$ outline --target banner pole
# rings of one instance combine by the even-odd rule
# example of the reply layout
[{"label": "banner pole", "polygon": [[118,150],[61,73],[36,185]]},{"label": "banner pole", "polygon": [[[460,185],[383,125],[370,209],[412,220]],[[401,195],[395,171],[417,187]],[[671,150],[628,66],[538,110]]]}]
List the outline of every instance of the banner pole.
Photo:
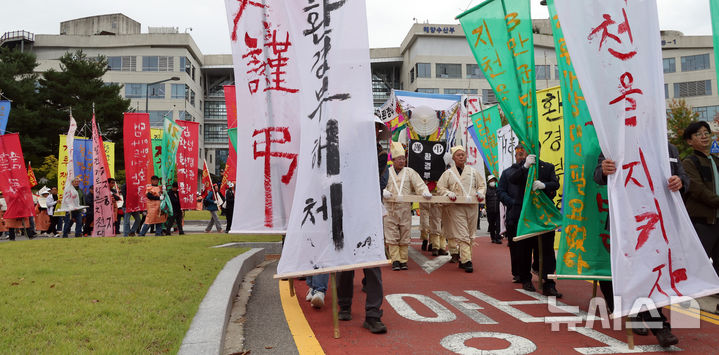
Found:
[{"label": "banner pole", "polygon": [[599,281],[595,280],[593,282],[593,289],[592,298],[595,298],[597,295],[597,290],[598,282]]},{"label": "banner pole", "polygon": [[543,235],[539,235],[537,238],[538,250],[538,285],[539,289],[543,289],[544,283],[543,276],[542,278],[544,266],[543,265],[543,246],[542,248]]},{"label": "banner pole", "polygon": [[332,314],[334,330],[334,338],[336,339],[340,338],[338,311],[337,289],[336,284],[336,272],[330,273],[330,280],[331,286],[330,284],[332,295]]},{"label": "banner pole", "polygon": [[628,323],[630,318],[628,316],[624,318],[625,328],[625,329],[627,336],[627,342],[629,350],[633,350],[634,348],[634,337],[632,328],[630,327]]}]

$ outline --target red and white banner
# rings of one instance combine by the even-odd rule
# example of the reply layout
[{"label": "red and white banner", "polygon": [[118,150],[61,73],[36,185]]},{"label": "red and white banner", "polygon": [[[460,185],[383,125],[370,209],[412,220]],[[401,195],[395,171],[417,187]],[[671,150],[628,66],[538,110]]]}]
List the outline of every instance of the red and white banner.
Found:
[{"label": "red and white banner", "polygon": [[237,118],[238,114],[236,106],[236,91],[234,85],[225,85],[224,89],[228,126],[228,134],[236,136],[230,136],[228,140],[228,145],[229,149],[228,156],[226,163],[220,188],[220,192],[224,195],[228,182],[236,183],[237,153],[236,145],[237,137]]},{"label": "red and white banner", "polygon": [[615,307],[614,316],[633,314],[642,303],[650,309],[682,301],[679,295],[696,298],[719,292],[719,279],[713,270],[688,216],[679,192],[670,192],[666,186],[670,173],[667,139],[663,68],[656,0],[613,0],[593,1],[555,0],[558,16],[564,32],[567,46],[596,129],[600,145],[606,158],[616,162],[617,172],[609,176],[608,184],[611,237],[611,264],[615,298],[620,297]]},{"label": "red and white banner", "polygon": [[[312,58],[300,58],[296,38],[305,28],[305,15],[290,13],[288,6],[284,1],[247,1],[225,0],[231,43],[236,84],[236,107],[248,110],[238,123],[237,146],[237,164],[243,168],[237,170],[237,179],[243,186],[236,190],[236,200],[243,203],[235,205],[232,233],[286,233],[297,178],[296,173],[300,134],[300,120],[298,110],[301,104],[300,88],[302,84],[300,80],[301,61],[307,61]],[[317,6],[310,3],[300,1],[305,6]],[[319,67],[315,70],[323,71],[328,68]],[[299,28],[290,28],[293,23]]]},{"label": "red and white banner", "polygon": [[204,199],[206,196],[208,192],[213,191],[213,184],[206,161],[204,159],[203,161],[203,167],[201,179],[202,189],[202,198]]},{"label": "red and white banner", "polygon": [[134,212],[146,210],[146,196],[145,191],[146,187],[150,182],[150,177],[154,174],[154,170],[151,146],[151,135],[149,118],[149,114],[145,113],[124,113],[123,131],[126,178],[126,201],[125,199],[126,212]]},{"label": "red and white banner", "polygon": [[113,207],[115,203],[111,193],[108,181],[109,176],[107,160],[103,146],[102,138],[99,136],[95,116],[93,113],[92,122],[92,127],[93,149],[92,155],[93,167],[93,183],[94,203],[92,207],[94,212],[94,221],[93,236],[115,236],[114,222],[116,218]]},{"label": "red and white banner", "polygon": [[197,174],[199,162],[199,123],[179,120],[175,121],[175,123],[185,128],[182,132],[177,154],[177,169],[178,192],[182,210],[194,210],[197,205],[196,201],[197,183]]},{"label": "red and white banner", "polygon": [[22,218],[36,215],[32,195],[19,138],[18,133],[0,135],[0,188],[6,201],[7,209],[3,218]]}]

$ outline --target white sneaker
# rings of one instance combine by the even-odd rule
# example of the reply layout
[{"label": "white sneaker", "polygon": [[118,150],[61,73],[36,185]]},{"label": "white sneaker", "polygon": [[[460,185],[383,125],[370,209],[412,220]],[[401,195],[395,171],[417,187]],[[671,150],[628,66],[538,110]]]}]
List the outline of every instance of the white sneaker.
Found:
[{"label": "white sneaker", "polygon": [[307,302],[310,302],[312,300],[314,291],[312,288],[309,288],[305,298]]},{"label": "white sneaker", "polygon": [[324,298],[325,294],[324,292],[316,291],[312,297],[311,299],[311,303],[312,307],[316,308],[320,308],[325,305],[324,304]]}]

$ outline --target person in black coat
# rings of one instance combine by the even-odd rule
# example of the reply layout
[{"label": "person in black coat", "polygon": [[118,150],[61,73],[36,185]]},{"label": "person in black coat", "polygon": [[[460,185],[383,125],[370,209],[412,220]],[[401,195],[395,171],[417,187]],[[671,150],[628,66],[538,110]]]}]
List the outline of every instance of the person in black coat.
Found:
[{"label": "person in black coat", "polygon": [[233,218],[234,205],[235,201],[235,185],[231,182],[227,182],[227,188],[225,191],[225,205],[226,225],[225,232],[228,233],[231,229],[232,222]]},{"label": "person in black coat", "polygon": [[173,215],[168,219],[165,230],[165,235],[172,235],[172,227],[176,225],[180,235],[184,235],[183,226],[183,212],[181,208],[179,193],[179,187],[177,182],[173,182],[171,189],[168,193],[172,207],[173,211]]},{"label": "person in black coat", "polygon": [[497,188],[497,180],[495,176],[489,174],[486,195],[486,209],[488,225],[488,231],[490,235],[492,243],[501,244],[502,237],[500,235],[500,225],[499,204],[499,200]]},{"label": "person in black coat", "polygon": [[[498,191],[501,202],[508,208],[505,221],[513,274],[523,285],[523,289],[530,291],[535,291],[532,281],[531,269],[532,257],[532,248],[537,248],[538,240],[542,242],[542,256],[543,260],[542,277],[544,279],[543,294],[550,296],[562,297],[561,293],[557,292],[554,280],[548,279],[546,275],[554,273],[556,266],[556,259],[553,248],[554,240],[554,230],[536,237],[515,241],[516,234],[523,203],[524,192],[527,181],[529,168],[537,162],[536,155],[528,155],[525,146],[519,145],[515,148],[515,161],[517,162],[503,172],[501,179],[506,179],[506,184],[501,182]],[[537,179],[532,185],[532,190],[542,190],[549,199],[553,199],[559,187],[554,165],[543,161],[538,160]]]}]

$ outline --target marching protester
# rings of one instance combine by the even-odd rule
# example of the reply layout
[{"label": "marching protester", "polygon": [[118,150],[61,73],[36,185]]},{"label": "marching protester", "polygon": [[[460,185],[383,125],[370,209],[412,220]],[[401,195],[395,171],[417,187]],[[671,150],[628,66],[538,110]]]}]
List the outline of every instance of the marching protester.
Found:
[{"label": "marching protester", "polygon": [[124,201],[123,197],[119,192],[117,188],[117,181],[113,178],[109,178],[108,183],[112,197],[112,201],[113,213],[115,217],[114,228],[115,234],[118,235],[120,234],[120,221],[123,215],[121,207],[124,205]]},{"label": "marching protester", "polygon": [[231,228],[234,209],[235,197],[234,189],[235,187],[232,182],[227,182],[227,188],[225,191],[225,208],[226,224],[225,233],[229,233]]},{"label": "marching protester", "polygon": [[490,233],[491,243],[502,244],[502,238],[500,235],[500,226],[499,203],[499,199],[497,191],[497,180],[495,176],[489,175],[487,184],[486,201],[486,212],[488,224],[488,232]]},{"label": "marching protester", "polygon": [[688,125],[683,134],[683,139],[693,148],[693,152],[682,161],[683,167],[691,182],[688,189],[684,195],[685,204],[693,225],[708,256],[712,259],[715,272],[719,275],[719,157],[710,153],[712,142],[710,125],[705,121],[697,121]]},{"label": "marching protester", "polygon": [[214,224],[215,228],[216,226],[217,233],[222,233],[222,228],[217,214],[218,208],[218,203],[215,198],[215,194],[214,191],[210,190],[204,200],[204,208],[211,213],[211,217],[205,230],[205,233],[210,233]]},{"label": "marching protester", "polygon": [[170,217],[166,226],[166,235],[171,235],[173,226],[176,225],[180,235],[184,235],[185,233],[183,230],[183,212],[181,208],[179,193],[179,186],[177,182],[174,182],[171,189],[168,193],[172,205],[173,211],[173,216]]},{"label": "marching protester", "polygon": [[[531,265],[532,261],[532,249],[541,241],[543,265],[542,269],[543,287],[543,294],[549,296],[563,297],[556,289],[555,281],[546,276],[555,272],[556,264],[556,258],[554,252],[554,230],[535,237],[515,241],[519,219],[523,205],[524,194],[527,181],[529,168],[538,161],[535,155],[528,155],[525,147],[521,144],[516,146],[514,151],[516,163],[502,173],[498,190],[499,198],[506,207],[507,211],[505,222],[511,261],[512,274],[521,283],[524,290],[532,292],[536,291],[532,283]],[[532,183],[532,190],[542,190],[550,199],[554,198],[559,185],[554,166],[539,159],[537,171],[537,180]]]},{"label": "marching protester", "polygon": [[144,225],[143,225],[139,235],[144,237],[150,227],[151,226],[155,226],[155,236],[162,236],[162,226],[167,217],[161,210],[161,201],[165,198],[162,194],[162,189],[159,185],[159,177],[153,175],[151,178],[151,185],[147,186],[146,190],[147,202],[147,214]]},{"label": "marching protester", "polygon": [[[67,238],[71,228],[74,223],[75,225],[75,237],[77,238],[81,237],[82,233],[83,222],[84,212],[82,208],[67,212],[66,213],[64,218],[63,227],[63,238]],[[86,202],[84,194],[82,190],[79,186],[80,184],[80,179],[76,177],[72,180],[72,185],[77,192],[78,196],[78,200],[77,202],[79,206],[84,206]]]},{"label": "marching protester", "polygon": [[[661,328],[651,327],[652,332],[655,336],[662,347],[668,347],[678,343],[678,339],[671,331],[671,325],[663,313],[661,307],[655,310],[639,312],[636,316],[629,317],[631,321],[636,324],[633,328],[634,333],[641,335],[647,335],[648,331],[640,325],[642,321],[649,325],[656,324],[661,324]],[[677,191],[684,192],[693,185],[679,161],[679,154],[677,148],[669,142],[668,146],[670,161],[671,175],[667,181],[666,188],[671,192]],[[594,181],[600,185],[607,185],[607,176],[614,174],[617,170],[616,163],[612,160],[606,159],[602,152],[598,158],[598,162],[594,172]],[[612,312],[614,308],[614,299],[612,281],[600,281],[599,285],[606,302],[609,312]],[[609,230],[610,217],[607,217],[607,225],[606,229]],[[694,135],[696,131],[690,134],[690,136]]]},{"label": "marching protester", "polygon": [[[130,236],[135,236],[139,230],[142,223],[142,218],[141,211],[137,211],[131,212],[127,211],[126,205],[123,205],[123,236],[127,237]],[[123,201],[127,201],[127,184],[123,184],[121,187],[121,194]],[[134,218],[132,226],[130,226],[130,217]]]},{"label": "marching protester", "polygon": [[319,274],[321,275],[306,276],[306,283],[308,287],[308,291],[306,295],[306,301],[310,302],[313,308],[320,308],[324,306],[324,300],[327,289],[329,278],[329,274]]},{"label": "marching protester", "polygon": [[85,202],[86,201],[90,207],[86,209],[84,219],[83,236],[87,237],[92,235],[93,231],[94,223],[94,185],[90,185],[88,189],[88,194],[85,198]]},{"label": "marching protester", "polygon": [[37,205],[36,213],[37,217],[36,218],[35,230],[39,233],[40,236],[52,236],[48,234],[51,225],[51,221],[48,213],[47,198],[50,193],[50,189],[45,186],[42,187],[37,194],[41,196],[37,200],[36,207]]},{"label": "marching protester", "polygon": [[392,142],[390,149],[393,165],[389,170],[389,181],[387,187],[383,190],[384,204],[388,214],[383,219],[385,239],[394,271],[407,270],[408,254],[412,219],[411,210],[411,203],[403,202],[393,202],[387,200],[396,197],[406,196],[414,192],[429,200],[432,196],[424,182],[416,171],[406,165],[405,151],[401,143]]},{"label": "marching protester", "polygon": [[47,212],[49,216],[50,220],[50,226],[47,232],[53,237],[58,237],[60,236],[58,232],[60,230],[62,230],[62,219],[58,217],[54,216],[55,208],[57,204],[58,199],[57,194],[57,187],[50,188],[50,192],[47,196],[46,200]]},{"label": "marching protester", "polygon": [[[458,196],[476,198],[480,203],[484,200],[486,189],[484,178],[476,169],[465,164],[467,159],[465,149],[461,146],[451,147],[451,155],[454,164],[442,174],[437,183],[438,194],[449,197],[454,202]],[[446,237],[458,246],[459,267],[469,273],[473,272],[472,257],[472,242],[476,231],[479,211],[475,204],[448,204],[444,208],[448,217],[443,220],[442,226],[446,232]],[[457,259],[456,255],[452,256]]]}]

